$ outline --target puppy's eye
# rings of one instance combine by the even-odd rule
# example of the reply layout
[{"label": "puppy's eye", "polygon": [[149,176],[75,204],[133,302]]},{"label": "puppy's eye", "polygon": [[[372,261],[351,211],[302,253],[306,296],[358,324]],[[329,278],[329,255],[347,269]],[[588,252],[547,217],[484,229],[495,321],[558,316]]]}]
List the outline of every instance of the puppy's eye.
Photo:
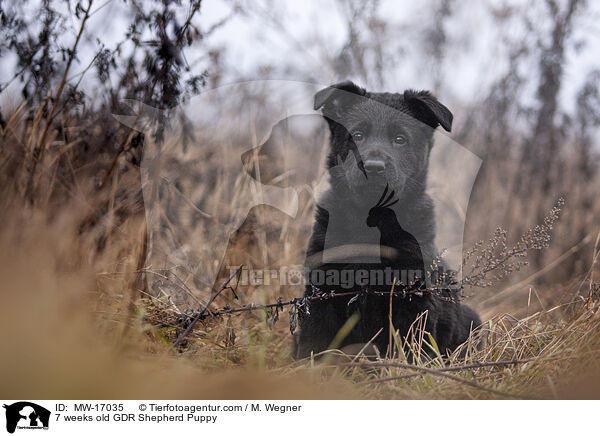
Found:
[{"label": "puppy's eye", "polygon": [[362,132],[358,131],[352,134],[353,139],[358,142],[363,140],[364,138],[364,136]]},{"label": "puppy's eye", "polygon": [[400,145],[404,145],[407,143],[407,139],[406,136],[402,135],[397,135],[394,139],[394,143]]}]

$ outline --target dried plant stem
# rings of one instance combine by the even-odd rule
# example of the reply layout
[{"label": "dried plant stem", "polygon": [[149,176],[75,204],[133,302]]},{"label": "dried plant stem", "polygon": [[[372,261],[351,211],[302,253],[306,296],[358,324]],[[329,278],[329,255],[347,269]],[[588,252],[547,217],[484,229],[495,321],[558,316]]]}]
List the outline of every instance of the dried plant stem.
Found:
[{"label": "dried plant stem", "polygon": [[[351,296],[356,297],[367,292],[363,291],[349,291],[341,293],[329,293],[310,297],[296,298],[286,301],[278,301],[274,303],[262,304],[251,303],[243,306],[232,308],[226,308],[210,312],[209,314],[202,310],[202,315],[200,315],[199,320],[211,317],[237,313],[264,309],[281,308],[285,306],[292,306],[301,303],[305,300],[310,301],[321,301],[335,298]],[[433,288],[427,289],[413,291],[371,291],[367,293],[370,295],[397,297],[404,297],[411,294],[428,292],[436,295],[440,290]]]},{"label": "dried plant stem", "polygon": [[[130,127],[128,132],[125,138],[122,142],[114,155],[109,168],[106,173],[98,189],[102,190],[107,184],[117,166],[119,158],[126,150],[136,131],[133,127]],[[197,1],[192,4],[190,12],[185,22],[178,32],[177,39],[177,46],[181,46],[186,33],[191,24],[193,18],[200,8],[201,1]],[[168,70],[169,66],[167,63],[163,63],[161,75],[156,75],[153,80],[151,85],[147,90],[145,100],[148,100],[153,94],[160,77],[162,75]],[[138,121],[141,114],[141,110],[134,124]]]},{"label": "dried plant stem", "polygon": [[592,255],[593,255],[592,264],[590,268],[590,279],[589,290],[588,301],[592,299],[594,292],[595,286],[597,281],[596,276],[596,266],[598,263],[598,259],[600,256],[600,232],[598,232],[595,242]]},{"label": "dried plant stem", "polygon": [[[515,245],[509,248],[508,243],[508,232],[499,227],[487,244],[480,240],[474,247],[466,251],[463,257],[463,273],[468,260],[474,257],[470,270],[462,279],[462,284],[468,286],[484,287],[491,286],[495,281],[499,281],[520,270],[528,262],[524,260],[530,250],[540,250],[549,247],[553,226],[559,218],[565,200],[561,197],[540,224],[529,229],[523,234]],[[493,278],[489,278],[489,274],[494,274]]]},{"label": "dried plant stem", "polygon": [[[146,262],[148,254],[148,245],[147,224],[144,217],[144,223],[141,230],[142,234],[142,242],[139,254],[138,255],[135,279],[129,289],[130,293],[127,312],[130,318],[134,315],[138,298],[141,293],[147,294],[145,275],[144,277],[144,266]],[[125,322],[122,337],[126,336],[132,323]]]},{"label": "dried plant stem", "polygon": [[211,298],[205,306],[192,320],[189,325],[186,329],[177,339],[170,348],[169,351],[171,351],[177,346],[181,343],[181,342],[193,329],[198,320],[200,320],[212,302],[220,295],[222,291],[226,289],[229,283],[242,269],[242,265],[235,269],[227,280],[223,283],[219,289]]},{"label": "dried plant stem", "polygon": [[[136,132],[134,128],[130,128],[125,138],[114,155],[108,170],[99,186],[99,190],[101,190],[106,186],[112,175],[117,165],[118,160],[121,155],[126,149],[133,137]],[[138,118],[139,120],[139,113]]]},{"label": "dried plant stem", "polygon": [[52,124],[56,115],[57,109],[59,106],[60,98],[64,89],[72,63],[76,56],[76,50],[84,30],[86,23],[90,16],[90,11],[94,0],[88,0],[88,6],[84,11],[84,15],[82,19],[78,34],[71,50],[70,51],[66,66],[58,88],[44,129],[38,146],[34,149],[32,157],[32,165],[26,189],[26,195],[32,204],[33,196],[35,175],[38,163],[42,160],[44,151],[46,146],[46,141],[50,127]]},{"label": "dried plant stem", "polygon": [[[444,372],[456,372],[487,367],[510,366],[535,361],[534,357],[529,359],[518,359],[503,361],[499,361],[479,362],[471,364],[441,368],[437,371]],[[387,377],[367,380],[357,384],[360,385],[385,382],[416,377],[423,374],[403,374],[405,375]]]},{"label": "dried plant stem", "polygon": [[510,286],[486,300],[488,302],[496,300],[519,289],[523,286],[531,282],[561,263],[573,254],[580,250],[580,249],[591,241],[591,235],[588,235],[568,250],[541,269],[532,274],[523,280],[515,284]]},{"label": "dried plant stem", "polygon": [[363,346],[352,360],[352,362],[355,362],[358,358],[372,343],[383,330],[383,328],[380,328],[374,336]]},{"label": "dried plant stem", "polygon": [[438,369],[427,368],[409,364],[397,362],[366,362],[364,363],[349,363],[344,366],[351,367],[376,368],[385,368],[392,367],[405,369],[434,375],[450,379],[487,392],[503,396],[524,399],[529,397],[500,391],[482,386],[470,380],[453,375]]}]

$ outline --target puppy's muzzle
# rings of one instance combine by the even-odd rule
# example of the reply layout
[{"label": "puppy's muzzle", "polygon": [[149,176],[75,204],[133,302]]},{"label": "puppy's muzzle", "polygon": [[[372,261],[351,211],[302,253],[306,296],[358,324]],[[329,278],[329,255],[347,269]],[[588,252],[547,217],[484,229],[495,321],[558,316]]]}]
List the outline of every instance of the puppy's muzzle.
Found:
[{"label": "puppy's muzzle", "polygon": [[366,171],[368,175],[382,175],[385,171],[385,163],[383,160],[367,159],[369,160],[365,160],[364,165],[365,171]]}]

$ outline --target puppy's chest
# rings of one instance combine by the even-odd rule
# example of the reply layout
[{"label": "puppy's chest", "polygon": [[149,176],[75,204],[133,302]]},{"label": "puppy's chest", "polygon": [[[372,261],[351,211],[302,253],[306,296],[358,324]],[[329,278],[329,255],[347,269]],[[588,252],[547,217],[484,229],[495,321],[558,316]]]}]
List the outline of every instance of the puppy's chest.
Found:
[{"label": "puppy's chest", "polygon": [[[351,261],[357,263],[377,263],[381,261],[381,248],[382,236],[378,227],[369,227],[367,223],[368,211],[362,211],[351,208],[332,207],[328,208],[328,221],[324,241],[324,262],[334,262]],[[415,228],[414,223],[409,222],[409,218],[398,214],[397,219],[403,228]],[[415,232],[414,236],[418,239],[420,235]]]},{"label": "puppy's chest", "polygon": [[324,243],[324,261],[333,263],[338,262],[351,261],[355,263],[375,263],[380,262],[381,256],[380,246],[381,238],[380,231],[375,227],[369,227],[366,222],[367,220],[367,212],[363,213],[352,210],[345,210],[333,208],[329,211],[329,218]]},{"label": "puppy's chest", "polygon": [[[366,220],[364,216],[359,216],[348,213],[339,212],[330,214],[325,241],[325,256],[324,260],[327,262],[334,262],[350,259],[355,262],[378,262],[380,258],[380,233],[378,229],[366,226]],[[331,256],[327,256],[330,252]]]}]

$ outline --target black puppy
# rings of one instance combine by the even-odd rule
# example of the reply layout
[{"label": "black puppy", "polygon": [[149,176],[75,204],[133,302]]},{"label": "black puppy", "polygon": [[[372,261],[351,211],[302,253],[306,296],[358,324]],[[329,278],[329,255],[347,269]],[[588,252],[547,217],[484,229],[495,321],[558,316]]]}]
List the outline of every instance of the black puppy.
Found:
[{"label": "black puppy", "polygon": [[[294,357],[302,358],[327,349],[340,329],[353,313],[359,312],[359,320],[338,346],[368,342],[383,328],[373,343],[384,353],[388,343],[390,299],[380,291],[391,291],[390,275],[394,275],[400,289],[414,289],[414,282],[402,273],[411,271],[423,280],[428,271],[413,271],[428,268],[436,258],[434,209],[432,200],[425,192],[429,157],[433,142],[433,130],[439,125],[450,132],[452,121],[452,113],[427,91],[406,91],[402,94],[392,93],[371,93],[348,81],[320,90],[315,96],[315,109],[321,109],[331,131],[328,165],[331,188],[320,198],[306,257],[307,276],[306,297],[352,291],[363,291],[358,299],[352,295],[310,301],[308,309],[299,311],[299,329],[294,338]],[[429,292],[412,292],[392,298],[392,321],[395,329],[404,337],[419,316],[427,312],[425,328],[433,337],[442,353],[450,352],[467,339],[471,330],[480,324],[480,319],[472,309]]]}]

